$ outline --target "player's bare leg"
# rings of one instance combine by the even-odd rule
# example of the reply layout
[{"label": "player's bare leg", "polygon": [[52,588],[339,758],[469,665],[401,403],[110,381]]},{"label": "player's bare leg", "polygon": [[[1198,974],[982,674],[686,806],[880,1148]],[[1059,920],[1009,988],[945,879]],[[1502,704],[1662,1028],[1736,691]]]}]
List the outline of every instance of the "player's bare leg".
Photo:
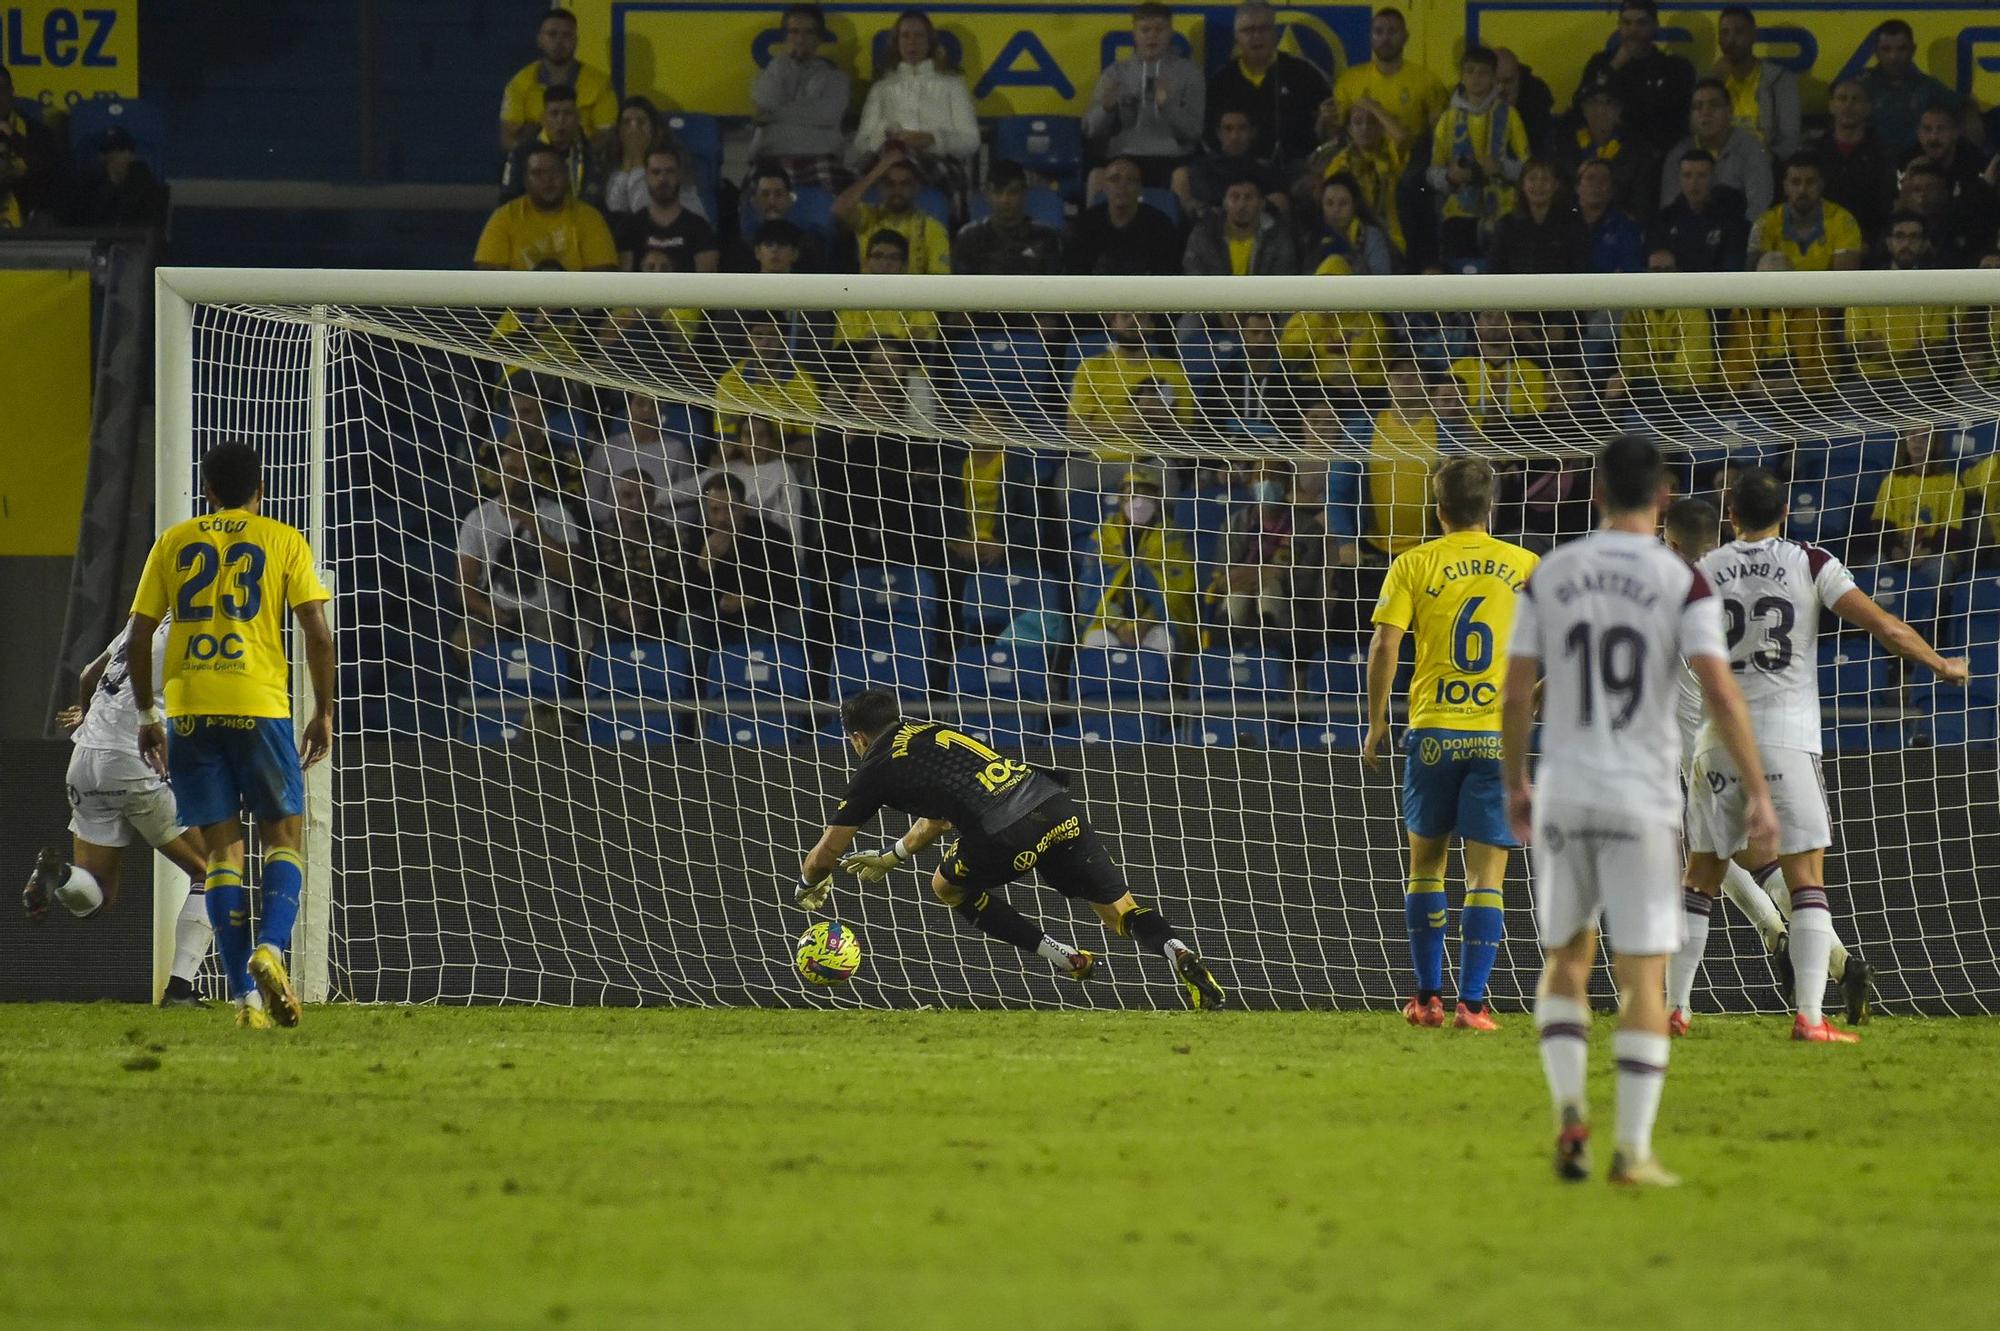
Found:
[{"label": "player's bare leg", "polygon": [[1408,833],[1409,871],[1405,886],[1404,906],[1415,982],[1414,992],[1402,1009],[1410,1025],[1435,1028],[1447,1022],[1441,995],[1445,934],[1448,920],[1445,878],[1448,864],[1449,836],[1431,837]]},{"label": "player's bare leg", "polygon": [[1487,1000],[1487,985],[1503,936],[1503,887],[1508,859],[1507,848],[1474,841],[1461,841],[1461,853],[1465,866],[1466,892],[1461,914],[1461,963],[1459,975],[1459,997],[1453,1021],[1454,1028],[1490,1032],[1499,1030]]},{"label": "player's bare leg", "polygon": [[[1790,955],[1795,977],[1793,994],[1795,1014],[1792,1039],[1818,1043],[1856,1043],[1859,1036],[1834,1027],[1824,1018],[1823,1003],[1835,939],[1827,890],[1824,886],[1824,850],[1811,850],[1781,857],[1792,910],[1789,937]],[[1866,1017],[1867,978],[1864,967],[1855,967],[1862,973],[1862,998],[1857,1015]]]},{"label": "player's bare leg", "polygon": [[[302,817],[292,816],[259,821],[258,828],[263,847],[264,875],[264,902],[257,940],[246,965],[267,1010],[280,1027],[298,1026],[302,1009],[286,970],[285,953],[298,907],[299,851]],[[282,869],[292,878],[282,900],[273,882]]]},{"label": "player's bare leg", "polygon": [[1589,1176],[1589,1133],[1586,1091],[1590,1013],[1587,996],[1590,976],[1596,954],[1596,930],[1587,927],[1565,943],[1546,949],[1544,967],[1537,989],[1535,1016],[1541,1058],[1551,1098],[1557,1132],[1553,1164],[1558,1179],[1579,1182]]},{"label": "player's bare leg", "polygon": [[1095,977],[1099,964],[1095,954],[1053,938],[1006,900],[985,892],[970,893],[952,884],[941,867],[932,874],[931,891],[938,901],[948,906],[978,930],[998,940],[1052,961],[1064,977],[1079,981]]},{"label": "player's bare leg", "polygon": [[1109,928],[1122,935],[1130,937],[1143,948],[1159,952],[1172,964],[1193,1009],[1208,1010],[1222,1006],[1225,1001],[1224,991],[1192,947],[1178,937],[1171,926],[1149,907],[1143,906],[1128,892],[1109,904],[1092,903],[1092,908]]},{"label": "player's bare leg", "polygon": [[1652,1134],[1663,1089],[1669,1049],[1664,991],[1666,955],[1626,955],[1613,952],[1613,969],[1620,996],[1620,1017],[1614,1041],[1617,1075],[1617,1142],[1608,1179],[1615,1184],[1675,1187],[1681,1180],[1658,1164],[1652,1152]]}]

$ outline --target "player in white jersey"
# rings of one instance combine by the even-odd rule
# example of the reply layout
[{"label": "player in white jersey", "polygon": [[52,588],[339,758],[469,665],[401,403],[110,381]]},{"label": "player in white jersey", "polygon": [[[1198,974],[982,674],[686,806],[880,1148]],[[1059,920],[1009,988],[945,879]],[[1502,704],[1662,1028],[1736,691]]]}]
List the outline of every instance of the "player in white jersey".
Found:
[{"label": "player in white jersey", "polygon": [[[1787,511],[1787,487],[1770,471],[1754,467],[1737,476],[1728,501],[1736,539],[1709,552],[1698,565],[1715,588],[1724,612],[1731,663],[1747,701],[1781,824],[1773,848],[1764,847],[1744,820],[1740,762],[1723,750],[1711,715],[1698,740],[1689,800],[1687,888],[1713,898],[1729,858],[1747,847],[1758,857],[1775,848],[1791,895],[1789,942],[1795,1012],[1791,1038],[1810,1042],[1853,1043],[1859,1037],[1826,1021],[1822,1007],[1835,939],[1823,868],[1832,832],[1820,773],[1821,713],[1817,672],[1817,629],[1822,607],[1869,633],[1893,653],[1927,667],[1948,683],[1966,679],[1966,661],[1942,659],[1914,629],[1873,602],[1834,555],[1818,547],[1785,539],[1781,534]],[[1850,1020],[1866,1018],[1865,967],[1859,1004],[1850,996]]]},{"label": "player in white jersey", "polygon": [[[1567,1181],[1588,1177],[1585,1089],[1590,1014],[1587,997],[1600,917],[1609,933],[1618,991],[1616,1145],[1610,1175],[1612,1182],[1669,1186],[1679,1181],[1654,1159],[1651,1140],[1669,1053],[1663,982],[1666,960],[1682,942],[1674,681],[1683,660],[1694,671],[1719,732],[1746,770],[1746,817],[1766,834],[1774,821],[1742,697],[1729,672],[1717,602],[1703,577],[1659,542],[1655,534],[1668,491],[1659,448],[1645,436],[1625,435],[1604,446],[1596,459],[1595,490],[1604,525],[1546,556],[1518,600],[1503,702],[1503,762],[1510,821],[1517,838],[1532,843],[1539,925],[1546,958],[1535,1007],[1542,1061],[1557,1119],[1556,1173]],[[1538,672],[1543,676],[1543,747],[1550,755],[1531,790],[1527,764]]]},{"label": "player in white jersey", "polygon": [[[1721,889],[1753,922],[1777,971],[1781,990],[1789,996],[1795,988],[1786,921],[1790,913],[1790,894],[1778,859],[1754,861],[1746,848],[1726,862]],[[1686,941],[1668,965],[1669,1032],[1677,1037],[1690,1029],[1692,993],[1705,950],[1714,899],[1690,887],[1685,889]],[[1666,513],[1665,535],[1668,545],[1692,564],[1720,544],[1720,516],[1714,506],[1700,499],[1677,500]],[[1865,1020],[1873,985],[1872,969],[1836,937],[1829,958],[1829,978],[1843,990],[1851,1024]],[[1692,780],[1697,743],[1704,720],[1700,692],[1691,674],[1683,670],[1676,718],[1681,736],[1681,767],[1684,783]]]},{"label": "player in white jersey", "polygon": [[[116,903],[124,851],[135,835],[190,875],[190,890],[177,915],[175,957],[163,1005],[198,1003],[193,982],[213,936],[201,893],[207,863],[199,832],[181,825],[168,781],[142,759],[137,746],[138,716],[127,677],[126,646],[129,624],[82,673],[78,706],[64,710],[60,719],[73,730],[73,754],[67,770],[67,793],[72,809],[73,859],[67,861],[56,847],[43,849],[22,898],[30,919],[42,920],[52,900],[82,918]],[[156,634],[153,656],[156,684],[163,664],[165,625]]]}]

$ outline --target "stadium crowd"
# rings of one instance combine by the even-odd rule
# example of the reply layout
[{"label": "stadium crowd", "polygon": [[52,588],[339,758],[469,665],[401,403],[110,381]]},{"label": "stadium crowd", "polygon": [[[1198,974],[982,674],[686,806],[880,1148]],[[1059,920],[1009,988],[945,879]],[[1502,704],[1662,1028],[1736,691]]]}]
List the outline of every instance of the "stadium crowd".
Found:
[{"label": "stadium crowd", "polygon": [[[457,521],[460,668],[500,679],[495,653],[544,642],[579,660],[616,638],[673,643],[697,692],[719,647],[793,642],[818,700],[887,669],[900,688],[956,687],[953,660],[1001,642],[1052,652],[1150,650],[1186,683],[1203,651],[1266,652],[1292,670],[1352,661],[1386,563],[1431,530],[1428,475],[1440,456],[1474,445],[1503,460],[1495,531],[1542,549],[1589,523],[1578,444],[1636,423],[1683,445],[1683,488],[1719,491],[1731,464],[1754,458],[1791,475],[1796,529],[1899,584],[1950,588],[1994,546],[1979,535],[2000,513],[1990,418],[1835,440],[1825,448],[1759,441],[1758,415],[1806,412],[1828,396],[1894,408],[1943,383],[1992,383],[2000,368],[1989,310],[1904,306],[1896,309],[1486,313],[1460,317],[1327,313],[1058,318],[893,311],[522,311],[494,332],[510,359]],[[2000,121],[1917,68],[1910,24],[1885,19],[1866,70],[1835,83],[1824,115],[1803,114],[1796,74],[1755,54],[1755,13],[1724,8],[1708,69],[1659,46],[1653,0],[1624,4],[1614,38],[1562,98],[1509,50],[1466,47],[1455,70],[1421,68],[1398,9],[1373,15],[1369,57],[1333,78],[1281,47],[1277,14],[1253,0],[1235,8],[1232,57],[1204,74],[1157,2],[1132,10],[1130,54],[1104,68],[1082,117],[977,119],[956,40],[913,8],[876,45],[865,91],[820,52],[829,35],[816,4],[790,5],[767,65],[745,73],[756,109],[745,169],[725,180],[719,120],[663,110],[577,58],[576,19],[558,8],[538,18],[535,57],[505,85],[499,128],[501,196],[473,251],[484,269],[1205,276],[2000,267]],[[17,114],[0,150],[0,226],[56,205],[46,146]],[[593,390],[559,371],[580,357],[620,382],[671,384],[660,397]]]}]

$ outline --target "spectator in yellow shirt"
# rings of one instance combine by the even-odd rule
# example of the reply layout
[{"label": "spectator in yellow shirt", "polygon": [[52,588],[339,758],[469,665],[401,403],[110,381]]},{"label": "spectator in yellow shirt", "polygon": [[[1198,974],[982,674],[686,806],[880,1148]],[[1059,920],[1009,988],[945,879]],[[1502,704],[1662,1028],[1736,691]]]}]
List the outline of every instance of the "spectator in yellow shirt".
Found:
[{"label": "spectator in yellow shirt", "polygon": [[821,401],[816,380],[793,356],[780,317],[768,312],[756,311],[740,315],[747,354],[718,379],[714,396],[722,409],[716,415],[717,432],[727,439],[737,438],[743,429],[745,413],[770,417],[791,426],[805,427],[821,414]]},{"label": "spectator in yellow shirt", "polygon": [[1783,184],[1784,202],[1767,210],[1754,226],[1748,255],[1753,269],[1765,253],[1782,253],[1790,269],[1810,271],[1860,268],[1864,243],[1857,220],[1847,209],[1823,198],[1824,178],[1817,159],[1799,154],[1786,162]]},{"label": "spectator in yellow shirt", "polygon": [[[1279,338],[1280,354],[1292,369],[1330,390],[1351,392],[1383,385],[1388,331],[1382,317],[1368,310],[1302,312],[1292,315]],[[1349,276],[1355,271],[1347,259],[1333,255],[1319,265],[1316,276]]]},{"label": "spectator in yellow shirt", "polygon": [[[921,274],[945,274],[950,272],[950,236],[944,224],[916,205],[922,179],[901,148],[885,148],[869,171],[837,196],[831,211],[858,238],[868,238],[885,228],[901,233],[909,243],[908,271]],[[865,203],[865,195],[879,183],[881,203]]]},{"label": "spectator in yellow shirt", "polygon": [[1949,459],[1938,455],[1935,426],[1923,425],[1904,430],[1899,440],[1898,459],[1878,488],[1870,515],[1880,529],[1878,558],[1883,562],[1932,558],[1954,551],[1961,543],[1966,512],[1967,489]]},{"label": "spectator in yellow shirt", "polygon": [[1429,477],[1439,455],[1439,422],[1429,387],[1415,361],[1404,359],[1393,362],[1387,372],[1391,401],[1375,415],[1366,472],[1368,506],[1365,541],[1378,554],[1392,558],[1426,539],[1430,514]]},{"label": "spectator in yellow shirt", "polygon": [[575,59],[578,37],[576,16],[565,8],[551,8],[545,12],[537,28],[538,59],[519,70],[506,84],[500,115],[499,143],[503,152],[511,152],[543,119],[543,96],[547,89],[564,85],[574,90],[583,132],[601,148],[607,147],[619,114],[619,100],[608,75]]},{"label": "spectator in yellow shirt", "polygon": [[[1952,309],[1947,306],[1856,306],[1846,310],[1846,334],[1857,372],[1870,379],[1938,377],[1945,367],[1944,360],[1952,329]],[[1899,211],[1891,217],[1884,238],[1886,269],[1908,271],[1928,267],[1929,247],[1926,224],[1921,215]]]},{"label": "spectator in yellow shirt", "polygon": [[1422,133],[1444,111],[1449,95],[1441,81],[1426,69],[1403,58],[1410,32],[1403,14],[1393,7],[1378,8],[1370,27],[1371,60],[1342,70],[1334,86],[1334,100],[1340,119],[1347,120],[1355,107],[1365,102],[1375,105],[1401,132],[1396,137],[1400,143]]},{"label": "spectator in yellow shirt", "polygon": [[1107,351],[1081,359],[1074,373],[1069,396],[1068,429],[1073,440],[1093,445],[1098,465],[1079,457],[1065,469],[1066,484],[1075,489],[1102,490],[1105,477],[1122,474],[1144,444],[1154,442],[1147,429],[1149,421],[1171,422],[1184,428],[1193,418],[1194,403],[1189,377],[1178,361],[1152,354],[1144,315],[1116,311],[1107,316],[1106,325],[1111,342]]},{"label": "spectator in yellow shirt", "polygon": [[[1732,310],[1725,315],[1718,342],[1723,381],[1742,392],[1755,389],[1767,394],[1823,390],[1831,386],[1836,355],[1841,345],[1838,330],[1840,310],[1820,308]],[[1782,251],[1767,251],[1758,262],[1757,271],[1787,271],[1791,266]]]},{"label": "spectator in yellow shirt", "polygon": [[481,233],[474,256],[474,268],[488,270],[534,271],[554,265],[565,271],[614,271],[618,266],[617,250],[607,223],[600,211],[571,197],[569,175],[562,152],[542,144],[529,152],[524,167],[526,193],[494,210]]},{"label": "spectator in yellow shirt", "polygon": [[1327,159],[1319,177],[1324,182],[1344,175],[1353,179],[1368,210],[1380,223],[1398,253],[1408,252],[1398,202],[1397,189],[1408,163],[1407,141],[1396,138],[1399,128],[1373,100],[1362,100],[1347,114],[1347,141]]},{"label": "spectator in yellow shirt", "polygon": [[[1617,372],[1607,386],[1607,396],[1643,402],[1657,401],[1660,395],[1702,391],[1713,384],[1718,369],[1715,340],[1709,312],[1698,308],[1660,309],[1632,309],[1624,312],[1618,335]],[[1648,255],[1648,272],[1672,272],[1677,268],[1673,250],[1662,247]]]},{"label": "spectator in yellow shirt", "polygon": [[1453,361],[1450,368],[1460,406],[1468,422],[1483,432],[1495,416],[1517,417],[1544,413],[1549,407],[1549,376],[1543,367],[1522,355],[1519,332],[1511,316],[1503,311],[1481,310],[1474,315],[1474,353]]},{"label": "spectator in yellow shirt", "polygon": [[1495,222],[1514,207],[1515,189],[1529,155],[1525,126],[1517,112],[1500,98],[1496,87],[1497,56],[1487,47],[1468,47],[1461,62],[1461,81],[1435,126],[1427,180],[1441,198],[1440,249],[1448,267],[1481,254]]},{"label": "spectator in yellow shirt", "polygon": [[[836,313],[835,344],[848,344],[874,340],[906,344],[935,342],[940,336],[939,320],[935,313],[917,310],[841,310]],[[901,232],[885,227],[868,236],[863,268],[869,274],[892,275],[905,273],[908,267],[909,243]]]}]

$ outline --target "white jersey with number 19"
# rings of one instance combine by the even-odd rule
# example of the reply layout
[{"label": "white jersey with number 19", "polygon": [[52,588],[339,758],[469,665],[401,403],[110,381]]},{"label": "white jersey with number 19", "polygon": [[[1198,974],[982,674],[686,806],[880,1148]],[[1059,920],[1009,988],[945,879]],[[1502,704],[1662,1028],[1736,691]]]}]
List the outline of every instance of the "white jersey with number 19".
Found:
[{"label": "white jersey with number 19", "polygon": [[1704,576],[1652,536],[1604,530],[1559,547],[1542,561],[1518,602],[1510,652],[1517,658],[1540,660],[1546,681],[1542,722],[1542,761],[1536,774],[1537,801],[1619,813],[1671,824],[1679,822],[1677,688],[1682,659],[1705,655],[1726,659],[1721,614]]}]

